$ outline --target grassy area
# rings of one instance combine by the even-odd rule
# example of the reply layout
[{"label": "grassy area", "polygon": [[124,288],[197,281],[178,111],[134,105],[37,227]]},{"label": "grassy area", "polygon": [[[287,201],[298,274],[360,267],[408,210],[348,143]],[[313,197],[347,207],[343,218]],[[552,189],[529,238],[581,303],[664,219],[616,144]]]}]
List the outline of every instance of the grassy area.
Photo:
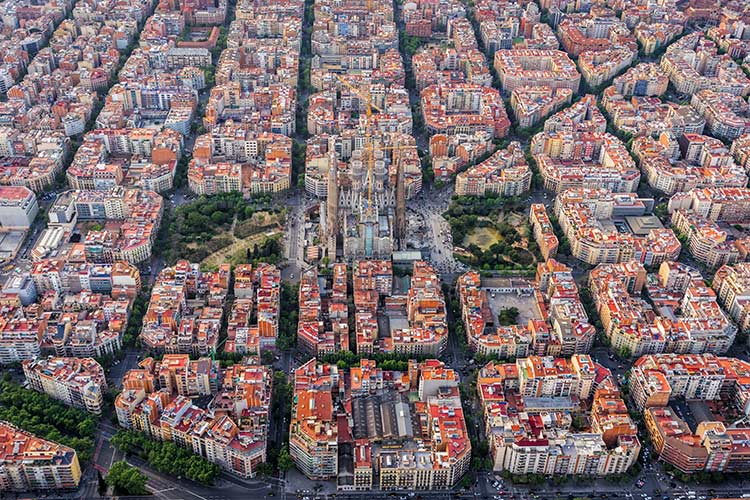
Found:
[{"label": "grassy area", "polygon": [[502,240],[502,235],[493,227],[477,227],[467,234],[463,242],[462,246],[467,247],[470,245],[475,245],[483,251],[489,250],[492,245]]},{"label": "grassy area", "polygon": [[255,245],[260,245],[267,238],[279,237],[282,231],[276,230],[270,231],[253,235],[241,239],[229,234],[227,236],[232,239],[232,243],[225,247],[210,254],[201,261],[202,267],[209,268],[218,268],[219,265],[225,262],[229,262],[234,265],[241,263],[247,262],[247,251]]},{"label": "grassy area", "polygon": [[248,251],[263,245],[270,238],[280,238],[283,219],[282,214],[265,211],[254,212],[248,219],[235,222],[232,227],[216,236],[215,239],[223,240],[226,244],[207,255],[200,261],[204,268],[216,268],[225,261],[235,265],[248,262]]}]

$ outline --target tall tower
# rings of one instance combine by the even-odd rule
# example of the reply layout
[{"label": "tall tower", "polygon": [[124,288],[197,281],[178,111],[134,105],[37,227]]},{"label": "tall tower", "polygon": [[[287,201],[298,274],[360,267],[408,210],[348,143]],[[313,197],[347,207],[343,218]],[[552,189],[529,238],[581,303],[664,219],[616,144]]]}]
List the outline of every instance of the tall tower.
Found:
[{"label": "tall tower", "polygon": [[402,162],[399,154],[397,166],[396,187],[396,211],[395,232],[396,248],[400,250],[404,250],[406,246],[406,234],[407,230],[406,225],[406,203],[405,182]]},{"label": "tall tower", "polygon": [[336,255],[338,228],[339,217],[338,212],[339,200],[338,177],[337,179],[338,162],[334,153],[329,156],[329,165],[327,191],[326,210],[326,215],[327,219],[326,224],[327,228],[326,243],[329,257],[335,261]]}]

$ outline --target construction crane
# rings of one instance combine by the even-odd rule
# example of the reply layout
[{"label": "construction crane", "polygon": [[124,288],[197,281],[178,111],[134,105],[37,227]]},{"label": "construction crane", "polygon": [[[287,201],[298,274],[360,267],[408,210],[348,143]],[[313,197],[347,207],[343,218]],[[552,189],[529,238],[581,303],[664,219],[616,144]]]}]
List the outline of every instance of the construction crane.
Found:
[{"label": "construction crane", "polygon": [[382,113],[382,109],[372,103],[369,89],[366,94],[337,74],[335,74],[338,81],[347,87],[354,93],[365,101],[366,105],[366,109],[367,125],[365,131],[365,141],[366,145],[365,149],[369,150],[368,161],[368,171],[367,175],[368,183],[368,211],[372,205],[372,193],[373,177],[374,163],[372,143],[371,126],[372,108]]},{"label": "construction crane", "polygon": [[[371,96],[369,90],[365,93],[347,81],[339,75],[335,74],[338,81],[348,88],[355,94],[365,101],[366,105],[366,109],[367,125],[365,131],[365,147],[361,148],[366,152],[368,157],[367,174],[368,189],[367,208],[368,212],[373,209],[373,203],[372,199],[374,180],[374,155],[376,149],[387,151],[387,150],[394,151],[410,149],[415,149],[417,145],[380,145],[376,147],[372,140],[372,130],[371,126],[372,110],[374,109],[379,112],[384,112],[381,108],[372,103]],[[403,179],[402,167],[398,167],[396,183],[397,191],[397,205],[396,210],[398,231],[400,239],[404,237],[405,227],[405,206]],[[397,159],[400,163],[401,158]]]}]

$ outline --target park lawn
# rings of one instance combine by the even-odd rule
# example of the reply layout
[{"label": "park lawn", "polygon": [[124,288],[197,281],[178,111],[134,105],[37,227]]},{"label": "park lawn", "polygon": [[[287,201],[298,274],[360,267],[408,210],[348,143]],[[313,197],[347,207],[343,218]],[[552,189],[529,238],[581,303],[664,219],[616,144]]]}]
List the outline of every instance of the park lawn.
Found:
[{"label": "park lawn", "polygon": [[[266,238],[278,236],[281,232],[277,230],[263,232],[240,239],[233,236],[234,240],[231,244],[207,256],[201,263],[202,265],[209,269],[216,268],[223,263],[228,262],[234,264],[246,262],[246,252],[256,244],[261,244]],[[231,236],[228,232],[227,235]]]},{"label": "park lawn", "polygon": [[513,226],[519,233],[523,233],[523,228],[526,218],[524,215],[517,212],[501,212],[499,216],[497,221],[498,223],[505,222]]},{"label": "park lawn", "polygon": [[[234,223],[229,229],[215,234],[211,241],[224,239],[227,243],[214,251],[201,260],[201,264],[208,269],[218,268],[219,265],[225,262],[236,264],[245,262],[246,249],[252,248],[255,244],[260,244],[268,237],[277,236],[280,232],[277,228],[280,223],[280,216],[265,211],[255,213],[252,218],[242,222],[243,227],[240,236],[237,235],[239,223]],[[192,242],[186,245],[188,249],[198,249],[202,243]]]},{"label": "park lawn", "polygon": [[472,244],[476,245],[484,251],[489,249],[493,244],[502,240],[502,235],[493,227],[475,227],[465,238],[463,244],[464,248]]}]

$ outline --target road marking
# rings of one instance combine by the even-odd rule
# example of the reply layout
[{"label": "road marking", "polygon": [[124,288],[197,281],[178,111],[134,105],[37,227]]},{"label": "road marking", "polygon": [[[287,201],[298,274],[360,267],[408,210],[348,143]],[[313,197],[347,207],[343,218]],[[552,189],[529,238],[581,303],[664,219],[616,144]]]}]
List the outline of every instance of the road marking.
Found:
[{"label": "road marking", "polygon": [[114,462],[116,451],[115,447],[110,443],[108,441],[108,447],[113,449],[110,461],[110,465],[109,467],[111,470],[112,465]]}]

